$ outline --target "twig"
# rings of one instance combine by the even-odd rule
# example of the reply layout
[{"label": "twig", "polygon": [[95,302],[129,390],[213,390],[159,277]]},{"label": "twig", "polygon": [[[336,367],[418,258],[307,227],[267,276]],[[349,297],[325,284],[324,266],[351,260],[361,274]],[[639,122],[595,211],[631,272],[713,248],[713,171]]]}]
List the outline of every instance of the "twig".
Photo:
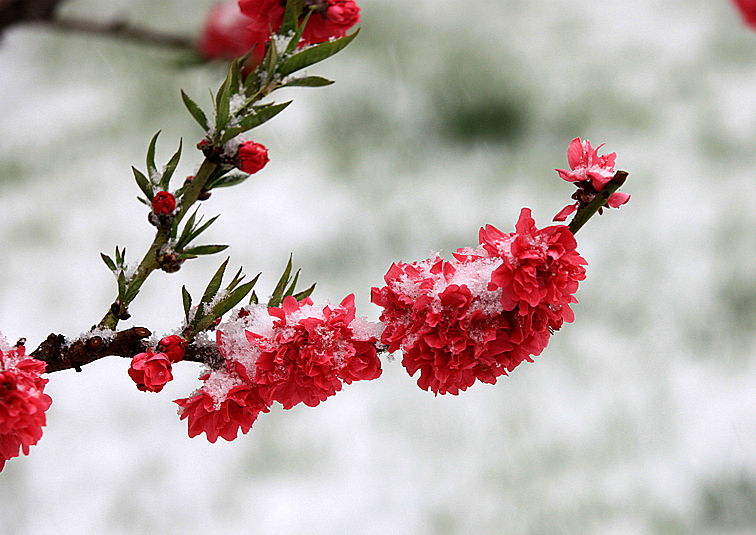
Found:
[{"label": "twig", "polygon": [[628,172],[619,170],[615,174],[611,181],[607,183],[604,187],[589,204],[579,209],[570,223],[569,226],[570,231],[574,234],[598,211],[605,206],[610,196],[622,186],[628,177]]},{"label": "twig", "polygon": [[105,22],[68,17],[64,18],[54,18],[41,20],[37,22],[53,29],[62,31],[98,35],[112,38],[128,40],[143,44],[190,50],[195,50],[195,40],[191,37],[184,35],[173,34],[132,25],[122,20],[116,20]]}]

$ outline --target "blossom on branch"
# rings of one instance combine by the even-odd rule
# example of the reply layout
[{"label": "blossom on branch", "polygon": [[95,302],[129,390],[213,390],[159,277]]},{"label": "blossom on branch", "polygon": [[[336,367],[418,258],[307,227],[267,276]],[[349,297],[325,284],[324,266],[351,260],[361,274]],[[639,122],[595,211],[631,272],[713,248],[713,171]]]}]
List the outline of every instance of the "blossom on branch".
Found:
[{"label": "blossom on branch", "polygon": [[[327,41],[332,38],[344,37],[349,29],[359,22],[359,8],[353,0],[304,0],[305,13],[311,9],[311,15],[302,36],[302,43],[306,45]],[[249,29],[254,32],[262,32],[266,33],[278,31],[283,22],[286,2],[281,0],[239,0],[239,6],[243,14],[247,16],[251,21]]]},{"label": "blossom on branch", "polygon": [[43,390],[48,380],[41,377],[47,365],[43,362],[26,356],[24,345],[9,347],[5,339],[0,334],[0,472],[4,468],[5,462],[21,453],[28,455],[30,446],[35,445],[42,436],[42,428],[46,423],[45,411],[50,407],[52,400]]},{"label": "blossom on branch", "polygon": [[176,207],[176,199],[172,193],[165,191],[161,191],[156,193],[152,200],[151,206],[154,213],[160,215],[167,215],[172,213]]},{"label": "blossom on branch", "polygon": [[264,145],[253,141],[244,141],[239,147],[237,155],[237,167],[242,171],[251,174],[256,173],[265,167],[269,161],[268,150]]},{"label": "blossom on branch", "polygon": [[158,349],[167,356],[171,363],[175,363],[180,361],[184,358],[188,341],[177,335],[171,335],[161,339],[158,345]]},{"label": "blossom on branch", "polygon": [[262,31],[250,29],[251,19],[243,14],[240,9],[237,0],[229,0],[214,5],[207,14],[197,45],[198,52],[206,59],[232,59],[242,56],[255,46],[252,56],[255,63],[259,63],[263,56],[265,43],[268,39],[269,33],[267,29]]},{"label": "blossom on branch", "polygon": [[133,357],[128,373],[140,391],[160,392],[166,384],[173,379],[171,368],[171,361],[165,353],[155,353],[151,348],[145,353],[139,353]]},{"label": "blossom on branch", "polygon": [[[575,184],[578,189],[571,197],[578,202],[566,206],[555,215],[553,221],[565,221],[568,216],[590,203],[601,190],[614,178],[616,153],[611,153],[599,156],[598,152],[603,145],[593,148],[590,142],[576,137],[569,143],[567,155],[570,170],[556,169],[560,177],[567,181]],[[606,206],[613,208],[618,208],[629,201],[631,195],[621,192],[614,192],[607,201]]]},{"label": "blossom on branch", "polygon": [[383,308],[380,319],[386,325],[381,340],[391,351],[403,351],[402,363],[412,377],[419,370],[418,386],[438,394],[457,394],[477,382],[495,383],[498,377],[515,369],[521,362],[541,353],[547,344],[551,333],[575,318],[568,304],[576,302],[573,295],[584,276],[583,259],[574,251],[575,241],[566,226],[556,226],[537,230],[528,209],[523,209],[515,233],[506,234],[489,225],[480,231],[480,247],[459,249],[450,262],[437,256],[409,264],[400,262],[391,266],[385,277],[386,286],[372,289],[372,301]]},{"label": "blossom on branch", "polygon": [[377,379],[382,371],[376,348],[381,326],[355,316],[354,294],[348,296],[338,305],[315,306],[309,297],[300,301],[291,296],[285,298],[281,307],[267,307],[263,305],[250,305],[239,310],[234,318],[220,325],[216,333],[217,347],[225,361],[222,368],[203,374],[204,384],[192,397],[176,401],[181,407],[181,418],[189,418],[189,437],[205,432],[211,443],[219,436],[227,440],[235,438],[239,430],[246,434],[261,411],[266,413],[275,401],[288,410],[301,403],[313,407],[340,391],[343,383],[350,384],[355,381]]}]

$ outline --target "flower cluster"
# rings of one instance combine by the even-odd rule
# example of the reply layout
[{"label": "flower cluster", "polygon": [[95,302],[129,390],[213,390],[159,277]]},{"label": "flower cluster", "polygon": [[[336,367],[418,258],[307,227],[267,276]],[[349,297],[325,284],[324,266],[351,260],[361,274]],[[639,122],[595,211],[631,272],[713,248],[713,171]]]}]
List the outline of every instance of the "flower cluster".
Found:
[{"label": "flower cluster", "polygon": [[3,469],[6,461],[23,453],[28,456],[30,446],[35,445],[42,436],[42,428],[46,423],[45,411],[49,408],[52,402],[50,397],[44,393],[44,388],[48,380],[41,377],[47,365],[43,362],[26,356],[24,345],[9,347],[4,338],[0,335],[0,472]]},{"label": "flower cluster", "polygon": [[[553,221],[564,221],[571,214],[592,201],[598,193],[611,181],[615,174],[614,166],[617,153],[612,153],[599,156],[598,151],[603,145],[593,148],[588,140],[584,141],[577,137],[569,143],[567,155],[570,170],[556,169],[561,178],[576,185],[578,189],[572,196],[577,202],[573,204],[566,206],[554,217]],[[618,208],[629,201],[630,195],[620,192],[615,192],[608,198],[607,207]]]},{"label": "flower cluster", "polygon": [[183,360],[188,341],[179,336],[173,335],[161,339],[158,345],[159,352],[150,349],[133,357],[128,373],[140,391],[160,392],[167,383],[173,380],[172,371],[172,364]]},{"label": "flower cluster", "polygon": [[181,408],[181,419],[188,418],[190,438],[204,432],[212,443],[219,436],[227,440],[235,439],[239,429],[246,434],[261,411],[266,413],[274,402],[280,403],[286,410],[302,403],[313,407],[340,391],[343,383],[378,378],[382,372],[375,345],[380,335],[380,326],[355,316],[354,295],[347,296],[339,305],[315,306],[309,298],[299,301],[290,296],[285,298],[280,308],[254,305],[240,309],[235,318],[219,326],[216,336],[218,349],[225,360],[223,367],[203,375],[204,384],[192,397],[175,401]]},{"label": "flower cluster", "polygon": [[756,0],[734,0],[734,2],[740,11],[743,18],[746,23],[752,28],[756,29]]},{"label": "flower cluster", "polygon": [[[270,38],[271,32],[276,32],[282,26],[286,2],[279,0],[230,0],[213,6],[208,13],[197,45],[200,53],[205,59],[231,59],[241,56],[254,47],[251,57],[251,63],[255,65],[259,63],[264,55],[265,45]],[[313,11],[302,36],[301,46],[318,43],[345,36],[347,31],[359,21],[359,8],[353,0],[304,0],[305,12]]]},{"label": "flower cluster", "polygon": [[418,386],[438,394],[457,394],[471,386],[477,380],[491,384],[532,355],[539,355],[547,345],[551,333],[575,318],[569,304],[576,302],[574,297],[579,281],[585,278],[584,260],[576,251],[576,241],[567,227],[560,225],[537,230],[529,209],[523,209],[514,233],[506,234],[489,225],[480,230],[480,247],[459,249],[450,262],[437,256],[411,264],[401,263],[392,265],[385,277],[386,286],[372,289],[372,301],[383,308],[380,320],[386,325],[381,340],[391,351],[402,350],[402,363],[411,376],[419,371]]}]

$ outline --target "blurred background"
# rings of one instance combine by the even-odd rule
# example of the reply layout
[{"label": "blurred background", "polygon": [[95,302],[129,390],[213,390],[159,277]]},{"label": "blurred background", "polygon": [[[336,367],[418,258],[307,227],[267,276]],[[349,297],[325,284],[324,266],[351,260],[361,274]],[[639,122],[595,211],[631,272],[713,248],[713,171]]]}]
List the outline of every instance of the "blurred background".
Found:
[{"label": "blurred background", "polygon": [[[238,188],[214,192],[203,213],[223,215],[207,233],[207,243],[230,243],[231,264],[262,275],[258,293],[270,292],[291,251],[306,284],[317,281],[315,300],[337,300],[354,291],[360,312],[376,320],[379,311],[368,299],[393,260],[411,261],[476,243],[478,227],[488,223],[510,232],[522,206],[532,207],[538,226],[546,226],[574,190],[552,170],[566,165],[566,144],[578,135],[617,153],[618,168],[629,170],[630,204],[592,220],[577,237],[590,271],[578,294],[577,321],[556,334],[544,354],[493,385],[476,385],[458,397],[421,392],[397,361],[385,361],[382,380],[353,384],[317,408],[276,409],[259,419],[250,433],[228,444],[189,438],[172,402],[197,388],[197,364],[176,365],[175,380],[159,394],[139,393],[127,375],[128,360],[104,359],[83,369],[52,374],[47,390],[54,400],[43,439],[28,456],[10,460],[0,476],[0,515],[3,534],[78,533],[485,534],[752,534],[756,528],[756,284],[753,273],[756,256],[756,34],[746,28],[730,2],[705,0],[574,2],[567,0],[480,0],[476,2],[360,0],[363,33],[346,51],[308,71],[337,80],[331,88],[291,90],[295,103],[254,135],[271,150],[269,167]],[[206,106],[224,71],[223,64],[186,66],[181,52],[19,25],[6,33],[0,47],[0,329],[11,342],[25,335],[32,349],[51,331],[75,336],[99,320],[112,302],[116,285],[97,255],[123,245],[133,263],[153,238],[129,168],[142,164],[149,137],[161,128],[160,159],[166,162],[181,137],[190,149],[202,134],[180,103],[180,87]],[[69,0],[61,13],[105,20],[118,17],[167,31],[196,35],[210,1]],[[189,262],[177,275],[154,274],[133,306],[131,323],[165,334],[181,323],[180,284],[198,295],[221,260],[221,255]],[[191,175],[201,155],[186,149],[177,177]]]}]

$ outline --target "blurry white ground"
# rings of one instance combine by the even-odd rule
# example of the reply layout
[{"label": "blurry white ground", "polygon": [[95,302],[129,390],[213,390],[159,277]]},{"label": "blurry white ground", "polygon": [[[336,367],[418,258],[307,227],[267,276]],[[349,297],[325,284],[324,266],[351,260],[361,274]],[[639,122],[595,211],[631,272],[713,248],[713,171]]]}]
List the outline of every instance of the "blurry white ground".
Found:
[{"label": "blurry white ground", "polygon": [[[54,399],[44,437],[28,457],[10,460],[0,477],[0,530],[3,534],[84,533],[469,534],[744,534],[756,531],[756,340],[756,290],[753,273],[756,256],[756,33],[746,31],[727,1],[599,2],[486,0],[477,2],[363,0],[363,33],[351,48],[311,72],[337,79],[329,89],[291,91],[295,104],[255,136],[270,148],[272,163],[237,191],[218,191],[206,205],[207,214],[223,213],[207,239],[231,244],[232,263],[264,273],[260,289],[268,291],[291,250],[307,281],[319,282],[316,298],[337,300],[353,290],[363,314],[378,316],[368,296],[393,260],[413,260],[475,243],[478,227],[488,222],[510,230],[521,206],[531,206],[540,227],[564,204],[572,189],[556,176],[570,139],[579,134],[618,153],[618,166],[630,171],[631,204],[591,222],[579,235],[580,250],[589,262],[589,276],[580,291],[576,323],[561,330],[535,364],[525,364],[495,386],[477,385],[460,397],[435,397],[418,389],[397,361],[386,363],[382,380],[353,385],[315,409],[303,407],[262,416],[248,436],[214,445],[188,437],[171,401],[195,389],[197,368],[191,364],[175,366],[176,380],[157,396],[138,392],[125,373],[129,362],[112,359],[52,376],[47,390]],[[25,335],[33,348],[51,331],[75,335],[97,321],[113,298],[113,282],[97,254],[124,244],[134,261],[152,237],[128,167],[141,164],[149,135],[162,128],[161,154],[167,159],[181,135],[190,147],[200,134],[180,105],[179,87],[200,98],[220,82],[221,67],[176,68],[172,53],[96,39],[16,28],[0,45],[0,329],[12,340]],[[190,262],[178,275],[155,275],[133,308],[134,323],[165,333],[180,321],[180,285],[199,293],[219,259]],[[163,28],[192,33],[209,3],[71,0],[68,11],[105,19],[118,13]],[[190,174],[198,156],[187,150],[179,176]],[[481,128],[489,115],[502,120]]]}]

